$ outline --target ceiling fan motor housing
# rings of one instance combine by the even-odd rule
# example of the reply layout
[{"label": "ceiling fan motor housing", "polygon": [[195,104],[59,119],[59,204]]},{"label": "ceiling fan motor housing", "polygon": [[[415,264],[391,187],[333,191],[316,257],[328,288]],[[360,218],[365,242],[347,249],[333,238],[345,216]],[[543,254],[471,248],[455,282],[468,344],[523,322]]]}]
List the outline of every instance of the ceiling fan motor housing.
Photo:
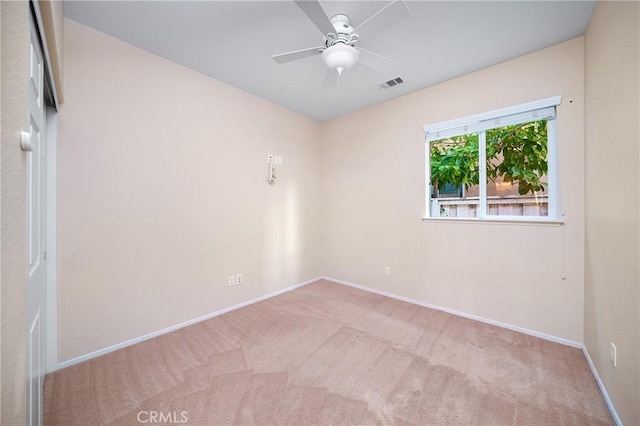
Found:
[{"label": "ceiling fan motor housing", "polygon": [[350,20],[348,16],[343,14],[338,14],[331,17],[331,22],[335,30],[335,34],[330,33],[325,36],[327,48],[328,47],[335,45],[339,43],[345,44],[353,46],[359,40],[359,36],[354,33],[354,29],[350,24]]}]

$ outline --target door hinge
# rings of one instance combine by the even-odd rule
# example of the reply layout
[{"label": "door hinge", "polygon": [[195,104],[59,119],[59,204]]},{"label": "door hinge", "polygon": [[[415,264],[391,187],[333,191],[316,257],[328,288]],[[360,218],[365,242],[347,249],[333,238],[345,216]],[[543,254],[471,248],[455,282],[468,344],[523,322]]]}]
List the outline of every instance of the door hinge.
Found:
[{"label": "door hinge", "polygon": [[45,250],[43,254],[43,259],[46,260],[47,258],[47,253]]}]

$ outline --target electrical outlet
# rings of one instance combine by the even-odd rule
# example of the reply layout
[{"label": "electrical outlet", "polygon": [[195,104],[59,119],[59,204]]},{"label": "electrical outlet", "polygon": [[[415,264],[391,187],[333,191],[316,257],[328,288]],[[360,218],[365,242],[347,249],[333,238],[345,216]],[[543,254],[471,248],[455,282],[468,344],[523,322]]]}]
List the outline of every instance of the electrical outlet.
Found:
[{"label": "electrical outlet", "polygon": [[235,279],[235,275],[234,277],[233,275],[228,277],[228,286],[234,286],[236,284]]},{"label": "electrical outlet", "polygon": [[267,156],[267,161],[270,165],[271,164],[274,162],[274,156],[270,154],[268,155]]},{"label": "electrical outlet", "polygon": [[243,274],[237,274],[235,277],[235,281],[236,285],[240,285],[243,284]]},{"label": "electrical outlet", "polygon": [[610,354],[610,360],[614,367],[615,369],[617,366],[617,349],[614,343],[611,343]]},{"label": "electrical outlet", "polygon": [[384,270],[384,274],[385,276],[389,276],[391,275],[391,271],[390,267],[385,267]]}]

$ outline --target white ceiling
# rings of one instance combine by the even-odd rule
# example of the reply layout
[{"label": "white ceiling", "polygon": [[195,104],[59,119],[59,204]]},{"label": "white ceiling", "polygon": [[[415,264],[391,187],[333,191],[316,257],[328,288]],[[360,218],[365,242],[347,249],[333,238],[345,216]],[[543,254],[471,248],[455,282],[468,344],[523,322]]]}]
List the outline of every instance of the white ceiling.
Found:
[{"label": "white ceiling", "polygon": [[[284,64],[276,64],[270,57],[275,54],[321,45],[322,34],[293,1],[146,1],[67,1],[64,14],[69,18],[226,83],[318,120],[323,121],[371,105],[565,41],[584,34],[595,2],[569,1],[472,1],[406,1],[412,16],[372,39],[362,39],[358,45],[396,60],[398,64],[393,72],[382,76],[359,64],[343,74],[336,87],[322,88],[326,70],[319,55]],[[348,15],[355,26],[385,6],[390,1],[321,1],[328,17],[340,13]],[[385,90],[378,89],[378,83],[399,76],[405,80],[403,85]]]}]

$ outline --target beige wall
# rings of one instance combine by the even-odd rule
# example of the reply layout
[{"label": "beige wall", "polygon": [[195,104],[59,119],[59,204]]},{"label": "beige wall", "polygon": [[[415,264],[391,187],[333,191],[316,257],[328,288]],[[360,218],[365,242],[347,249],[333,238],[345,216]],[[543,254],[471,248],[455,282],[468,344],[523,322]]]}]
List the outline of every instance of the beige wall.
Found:
[{"label": "beige wall", "polygon": [[[585,78],[586,234],[585,269],[585,345],[611,398],[622,421],[627,425],[640,424],[640,286],[639,258],[640,254],[640,200],[636,186],[639,181],[640,129],[639,123],[640,105],[639,89],[640,11],[638,2],[598,2],[585,36]],[[615,369],[609,361],[610,342],[616,343],[618,354],[618,365]]]},{"label": "beige wall", "polygon": [[[59,184],[59,361],[63,361],[222,309],[318,276],[318,153],[319,123],[68,20],[65,24],[65,102],[59,114]],[[267,185],[267,153],[284,156],[275,186]],[[244,285],[228,288],[227,276],[243,272]]]},{"label": "beige wall", "polygon": [[27,68],[29,33],[28,17],[29,7],[28,2],[1,2],[1,91],[1,121],[0,202],[1,264],[0,268],[1,284],[0,294],[1,350],[1,410],[0,425],[17,425],[26,423],[27,372],[26,367],[27,351],[26,317],[26,187],[26,157],[19,146],[19,133],[27,127]]},{"label": "beige wall", "polygon": [[[578,342],[583,340],[583,243],[584,237],[583,100],[583,38],[578,38],[559,45],[416,92],[412,94],[323,123],[321,143],[321,206],[323,273],[328,276]],[[424,125],[549,97],[562,94],[563,102],[558,108],[558,148],[561,209],[565,214],[565,225],[546,225],[422,222],[425,211],[425,164]],[[386,277],[383,273],[385,266],[391,266],[392,276]]]}]

